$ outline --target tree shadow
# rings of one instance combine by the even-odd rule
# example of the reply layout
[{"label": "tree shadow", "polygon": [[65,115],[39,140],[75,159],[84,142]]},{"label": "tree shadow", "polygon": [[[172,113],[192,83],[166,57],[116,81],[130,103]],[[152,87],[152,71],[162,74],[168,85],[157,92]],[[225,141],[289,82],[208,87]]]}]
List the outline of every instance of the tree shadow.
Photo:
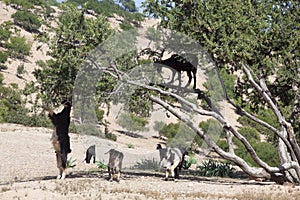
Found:
[{"label": "tree shadow", "polygon": [[[274,184],[274,182],[260,182],[250,181],[245,178],[234,178],[212,177],[205,177],[197,175],[193,173],[188,173],[185,171],[184,173],[180,174],[180,178],[175,181],[178,182],[198,182],[215,185],[215,184],[228,185],[267,185]],[[124,170],[121,174],[121,180],[132,180],[143,177],[154,178],[160,179],[164,182],[164,173],[159,171],[133,170],[127,169],[129,170]],[[75,171],[68,174],[65,180],[80,179],[94,179],[96,178],[108,181],[108,175],[107,171]],[[0,183],[0,186],[4,185],[8,185],[14,183],[23,183],[28,182],[43,181],[56,180],[56,176],[43,176],[39,177],[35,177],[28,179],[19,180],[15,180],[4,183]],[[65,181],[63,180],[57,180],[60,181]]]}]

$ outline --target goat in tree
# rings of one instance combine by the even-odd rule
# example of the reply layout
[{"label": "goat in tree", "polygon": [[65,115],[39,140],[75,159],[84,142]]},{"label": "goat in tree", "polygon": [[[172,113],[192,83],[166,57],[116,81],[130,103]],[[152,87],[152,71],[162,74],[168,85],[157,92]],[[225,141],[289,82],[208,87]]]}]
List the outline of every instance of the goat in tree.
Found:
[{"label": "goat in tree", "polygon": [[59,174],[56,179],[64,179],[66,175],[66,171],[65,173],[67,162],[67,154],[71,152],[70,145],[70,138],[68,134],[69,130],[70,120],[70,113],[72,104],[70,100],[65,100],[61,103],[64,105],[64,109],[59,113],[54,113],[54,111],[50,109],[46,109],[49,113],[49,115],[48,115],[52,122],[55,127],[55,130],[52,135],[51,141],[53,145],[56,154],[57,166],[59,170]]},{"label": "goat in tree", "polygon": [[[173,54],[170,58],[163,60],[157,60],[153,62],[156,64],[160,64],[155,66],[159,67],[158,68],[160,73],[163,66],[158,66],[160,65],[164,65],[166,67],[170,68],[172,71],[172,78],[171,82],[174,82],[174,80],[176,72],[178,72],[178,75],[179,85],[181,85],[181,72],[185,70],[189,79],[187,84],[185,87],[189,86],[193,78],[194,80],[193,90],[194,89],[196,89],[196,83],[197,63],[197,59],[195,59],[195,63],[193,60],[193,64],[187,60],[183,57],[177,54]],[[161,58],[163,56],[164,50],[163,50],[161,54]]]}]

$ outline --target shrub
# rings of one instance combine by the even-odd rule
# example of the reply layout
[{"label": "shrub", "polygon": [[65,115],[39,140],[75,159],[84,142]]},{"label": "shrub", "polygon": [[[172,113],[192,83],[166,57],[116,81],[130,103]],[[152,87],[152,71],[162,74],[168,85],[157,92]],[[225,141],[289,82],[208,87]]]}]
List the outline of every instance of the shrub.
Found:
[{"label": "shrub", "polygon": [[22,64],[18,65],[17,70],[17,75],[18,77],[22,77],[23,74],[26,73],[25,67],[23,62]]},{"label": "shrub", "polygon": [[[259,157],[270,165],[272,166],[276,166],[279,164],[278,153],[276,147],[271,143],[265,142],[261,142],[259,133],[254,128],[246,126],[243,127],[239,129],[239,131],[248,141],[253,147]],[[235,138],[233,140],[237,147],[236,150],[236,154],[245,160],[245,161],[253,166],[258,166],[253,160],[249,153],[246,150],[244,146],[240,141]]]},{"label": "shrub", "polygon": [[3,64],[7,61],[8,56],[7,53],[6,53],[2,51],[0,51],[0,72],[2,70],[6,70],[7,68],[7,66]]},{"label": "shrub", "polygon": [[12,37],[10,38],[10,42],[5,44],[5,46],[8,50],[11,56],[11,57],[16,58],[23,58],[28,55],[30,54],[31,45],[29,45],[24,37],[20,37],[16,36],[17,37]]},{"label": "shrub", "polygon": [[71,158],[67,160],[66,167],[67,169],[72,168],[74,168],[76,166],[75,161],[76,163],[76,159],[73,159]]},{"label": "shrub", "polygon": [[[223,143],[221,142],[225,136],[225,134],[222,127],[219,122],[213,119],[208,119],[207,121],[203,121],[199,123],[199,127],[201,128],[203,132],[209,135],[214,141],[218,143]],[[196,135],[194,141],[200,148],[203,144],[203,140],[200,136]],[[226,148],[226,145],[224,144],[222,144],[223,148]]]},{"label": "shrub", "polygon": [[103,125],[105,126],[105,138],[110,139],[108,140],[116,141],[117,140],[117,136],[109,131],[108,126],[107,124]]},{"label": "shrub", "polygon": [[160,121],[155,121],[154,124],[153,130],[154,128],[154,130],[159,132],[166,124],[164,122]]},{"label": "shrub", "polygon": [[122,22],[120,25],[120,27],[121,29],[126,31],[127,30],[133,29],[134,28],[131,24],[126,22]]},{"label": "shrub", "polygon": [[164,125],[162,129],[159,131],[159,135],[164,136],[170,139],[172,138],[178,133],[179,129],[180,123],[169,123],[171,124]]},{"label": "shrub", "polygon": [[226,177],[232,177],[233,173],[233,168],[227,163],[219,162],[211,160],[207,161],[203,161],[201,165],[197,167],[199,171],[199,175],[203,176],[207,176],[209,177],[213,176]]},{"label": "shrub", "polygon": [[150,159],[145,159],[140,162],[137,162],[132,168],[132,169],[147,170],[158,170],[160,167],[160,163],[153,158],[152,160]]},{"label": "shrub", "polygon": [[143,131],[148,129],[145,127],[148,123],[149,122],[145,119],[141,117],[139,117],[131,113],[122,113],[117,121],[118,124],[123,127],[131,131]]},{"label": "shrub", "polygon": [[107,170],[108,167],[107,166],[104,162],[100,161],[96,161],[96,165],[98,169],[105,170]]},{"label": "shrub", "polygon": [[9,38],[11,33],[9,29],[5,27],[1,26],[0,27],[0,41],[6,41],[4,42],[8,41]]},{"label": "shrub", "polygon": [[30,32],[37,32],[41,25],[41,23],[38,16],[28,11],[17,11],[17,12],[12,15],[12,16],[14,19],[14,23],[17,25],[22,27],[26,30]]},{"label": "shrub", "polygon": [[162,129],[159,131],[159,135],[162,136],[164,136],[168,138],[167,144],[171,147],[187,147],[187,145],[189,146],[190,144],[194,139],[196,135],[196,133],[185,124],[183,123],[177,122],[179,123],[171,123],[167,125],[164,125]]},{"label": "shrub", "polygon": [[183,166],[181,166],[185,169],[189,169],[190,168],[192,164],[196,164],[197,162],[197,160],[193,157],[189,157],[189,159],[183,162]]},{"label": "shrub", "polygon": [[0,63],[5,63],[6,62],[8,57],[7,53],[6,53],[2,51],[0,51]]}]

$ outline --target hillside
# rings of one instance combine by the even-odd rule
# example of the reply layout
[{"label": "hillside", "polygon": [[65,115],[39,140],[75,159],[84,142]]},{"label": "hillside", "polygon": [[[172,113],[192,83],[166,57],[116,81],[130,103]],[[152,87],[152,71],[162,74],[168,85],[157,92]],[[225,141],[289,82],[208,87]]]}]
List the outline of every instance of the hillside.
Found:
[{"label": "hillside", "polygon": [[[24,37],[31,46],[30,50],[30,54],[21,59],[8,57],[8,59],[5,63],[7,68],[1,71],[4,77],[4,83],[8,85],[15,83],[20,89],[24,89],[26,83],[35,82],[35,78],[33,72],[39,67],[37,62],[42,61],[46,61],[52,58],[48,55],[49,45],[48,41],[44,41],[38,40],[35,33],[27,31],[22,27],[14,25],[15,30],[16,28],[15,34],[19,34],[20,37]],[[155,108],[149,121],[146,131],[140,131],[137,135],[143,136],[140,138],[134,138],[123,134],[127,132],[127,133],[131,134],[131,132],[126,130],[117,123],[117,119],[120,113],[120,106],[112,106],[108,116],[104,116],[104,120],[110,124],[108,127],[109,131],[117,135],[117,142],[123,145],[132,146],[136,148],[143,148],[153,150],[158,142],[166,142],[156,139],[152,139],[158,137],[158,131],[154,129],[157,122],[162,122],[166,124],[177,123],[176,117],[170,115],[163,109],[158,108],[160,107]],[[0,13],[1,19],[0,23],[3,24],[7,22],[15,22],[12,15],[17,12],[16,8],[5,4],[1,0],[0,5]],[[47,21],[48,27],[44,24],[39,29],[48,32],[52,37],[55,33],[51,32],[52,28],[50,27],[56,27],[57,23],[57,17],[62,13],[57,7],[51,6],[53,10],[51,14],[55,18],[49,18],[49,21]],[[234,126],[239,126],[237,120],[237,116],[231,105],[223,103],[221,112],[223,113],[225,118]],[[139,23],[139,32],[143,35],[146,33],[147,29],[156,26],[159,22],[159,20],[148,18],[146,18]],[[123,30],[119,27],[124,23],[125,19],[114,14],[114,15],[107,18],[112,28],[118,31]],[[203,88],[202,84],[205,82],[206,78],[202,69],[198,69],[197,76],[197,88]],[[149,43],[148,39],[144,37],[139,37],[137,45],[138,50],[148,47]],[[201,116],[195,119],[200,122],[209,119],[209,117]],[[22,74],[18,74],[18,67],[24,65],[24,71]],[[88,12],[90,13],[84,14],[90,18],[95,18],[95,13]],[[170,77],[170,72],[166,71],[164,77]],[[184,81],[188,81],[186,76],[184,73]],[[59,111],[61,108],[57,106],[56,110]],[[108,108],[104,107],[102,109],[106,110]],[[32,102],[34,102],[35,95],[33,98]],[[203,158],[199,158],[199,162]],[[104,132],[104,127],[102,129]]]}]

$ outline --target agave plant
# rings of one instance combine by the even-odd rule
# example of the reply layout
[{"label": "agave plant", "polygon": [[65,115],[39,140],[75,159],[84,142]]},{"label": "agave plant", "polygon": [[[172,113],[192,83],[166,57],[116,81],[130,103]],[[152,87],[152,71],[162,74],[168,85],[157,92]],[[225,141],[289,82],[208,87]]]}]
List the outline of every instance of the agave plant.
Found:
[{"label": "agave plant", "polygon": [[228,177],[232,177],[233,172],[233,168],[227,163],[219,162],[211,160],[207,161],[203,161],[201,165],[197,167],[199,170],[200,175],[205,176],[209,176],[209,177],[213,176]]},{"label": "agave plant", "polygon": [[76,159],[73,159],[71,158],[67,160],[66,168],[74,168],[76,165],[75,161],[76,163]]}]

